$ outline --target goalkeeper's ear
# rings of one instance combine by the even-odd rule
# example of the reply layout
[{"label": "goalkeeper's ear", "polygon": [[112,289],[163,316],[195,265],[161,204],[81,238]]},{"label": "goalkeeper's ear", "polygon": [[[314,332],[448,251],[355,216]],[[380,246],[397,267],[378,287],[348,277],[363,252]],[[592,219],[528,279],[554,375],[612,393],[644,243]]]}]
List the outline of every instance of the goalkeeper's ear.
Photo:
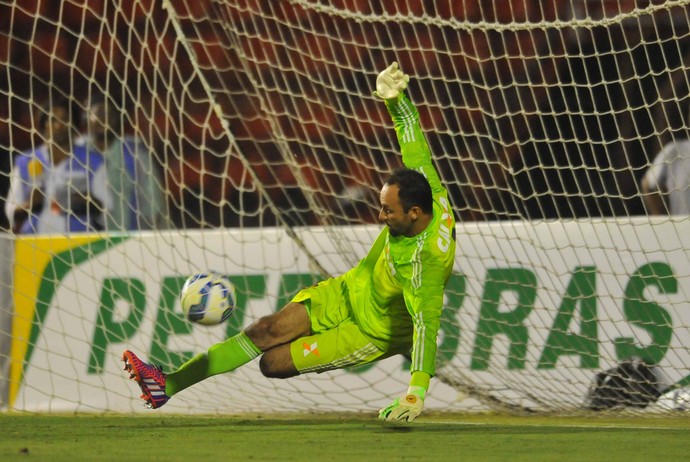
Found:
[{"label": "goalkeeper's ear", "polygon": [[397,62],[393,62],[378,75],[376,82],[376,91],[373,93],[375,97],[385,100],[393,100],[397,99],[402,91],[406,89],[410,79],[408,75],[404,73],[399,67]]}]

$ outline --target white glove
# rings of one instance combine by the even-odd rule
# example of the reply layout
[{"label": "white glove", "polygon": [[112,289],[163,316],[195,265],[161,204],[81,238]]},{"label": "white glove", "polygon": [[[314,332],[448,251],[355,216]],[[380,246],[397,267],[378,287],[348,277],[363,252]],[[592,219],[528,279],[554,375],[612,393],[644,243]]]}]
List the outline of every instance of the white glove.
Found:
[{"label": "white glove", "polygon": [[384,100],[396,99],[399,95],[400,92],[406,88],[409,81],[409,76],[400,70],[397,62],[393,62],[390,66],[381,72],[378,76],[376,82],[376,90],[373,95]]},{"label": "white glove", "polygon": [[424,401],[421,397],[411,393],[409,393],[402,397],[395,399],[392,404],[384,408],[379,411],[379,419],[389,421],[403,421],[412,422],[416,417],[420,415],[423,409]]}]

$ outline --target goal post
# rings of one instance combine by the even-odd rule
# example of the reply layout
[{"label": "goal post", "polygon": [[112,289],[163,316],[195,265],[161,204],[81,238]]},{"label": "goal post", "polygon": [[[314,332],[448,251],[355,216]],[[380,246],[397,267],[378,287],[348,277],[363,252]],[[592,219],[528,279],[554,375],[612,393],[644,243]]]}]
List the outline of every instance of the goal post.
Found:
[{"label": "goal post", "polygon": [[[643,360],[658,382],[656,396],[645,396],[646,379],[610,372],[607,407],[651,413],[684,406],[690,379],[690,338],[687,210],[680,214],[688,183],[683,174],[689,109],[690,2],[686,0],[456,1],[284,0],[29,0],[20,2],[0,1],[0,149],[3,153],[0,200],[13,215],[2,214],[2,245],[12,249],[2,277],[0,319],[0,400],[5,409],[30,411],[135,412],[141,407],[118,362],[121,351],[129,347],[169,369],[283,305],[300,288],[349,269],[362,258],[378,233],[379,190],[388,173],[402,164],[393,126],[384,106],[372,96],[377,73],[394,60],[412,77],[409,90],[457,217],[458,252],[447,290],[439,340],[438,370],[426,406],[436,411],[485,410],[572,412],[587,409],[586,397],[599,376],[631,360]],[[399,356],[371,366],[280,381],[264,379],[255,363],[187,390],[171,401],[162,412],[374,411],[406,389],[409,375],[407,359]],[[54,233],[21,233],[21,199],[51,168],[30,163],[57,135],[48,123],[62,99],[76,108],[67,142],[77,162],[66,171],[84,180],[65,180],[68,198],[46,209]],[[176,296],[188,274],[209,270],[226,274],[238,288],[238,308],[226,325],[210,328],[185,323]],[[104,161],[87,156],[100,139]],[[43,208],[34,207],[25,220],[44,220]],[[72,220],[83,228],[54,232]],[[109,188],[111,200],[99,200],[99,188]],[[81,209],[79,199],[93,199],[93,207]]]}]

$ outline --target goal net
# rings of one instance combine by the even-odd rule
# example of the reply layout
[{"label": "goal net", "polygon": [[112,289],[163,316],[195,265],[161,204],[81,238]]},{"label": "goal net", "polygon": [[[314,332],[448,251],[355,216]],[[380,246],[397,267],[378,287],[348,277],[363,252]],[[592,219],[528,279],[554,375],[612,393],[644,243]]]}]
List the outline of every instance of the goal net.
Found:
[{"label": "goal net", "polygon": [[[379,190],[389,171],[402,165],[394,129],[384,106],[372,96],[377,74],[395,60],[412,77],[407,93],[418,108],[436,166],[449,191],[458,222],[455,272],[449,280],[439,338],[438,371],[425,406],[433,410],[568,411],[622,409],[643,413],[686,408],[690,399],[689,221],[690,144],[686,143],[690,93],[690,2],[686,0],[512,0],[506,1],[240,0],[0,0],[0,130],[3,269],[0,290],[0,401],[6,409],[35,411],[132,412],[142,409],[119,359],[127,347],[169,370],[283,305],[300,288],[349,269],[362,258],[378,233]],[[374,365],[285,380],[263,379],[255,362],[181,392],[161,411],[176,413],[196,412],[375,411],[407,389],[409,361],[399,356]],[[211,270],[227,274],[237,287],[239,306],[226,325],[209,328],[185,322],[176,296],[188,274]]]}]

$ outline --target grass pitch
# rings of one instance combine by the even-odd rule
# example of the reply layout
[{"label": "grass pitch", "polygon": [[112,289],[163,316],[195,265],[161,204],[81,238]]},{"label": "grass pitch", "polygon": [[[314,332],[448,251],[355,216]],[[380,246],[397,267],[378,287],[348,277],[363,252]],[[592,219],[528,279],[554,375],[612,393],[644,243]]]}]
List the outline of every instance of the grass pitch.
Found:
[{"label": "grass pitch", "polygon": [[374,415],[345,414],[333,417],[318,415],[218,417],[158,416],[153,413],[146,416],[69,416],[14,414],[0,414],[0,461],[167,461],[405,461],[600,461],[604,462],[627,461],[684,461],[690,459],[690,415],[652,418],[626,417],[555,417],[545,416],[511,417],[495,415],[424,415],[412,424],[394,424],[379,422]]}]

